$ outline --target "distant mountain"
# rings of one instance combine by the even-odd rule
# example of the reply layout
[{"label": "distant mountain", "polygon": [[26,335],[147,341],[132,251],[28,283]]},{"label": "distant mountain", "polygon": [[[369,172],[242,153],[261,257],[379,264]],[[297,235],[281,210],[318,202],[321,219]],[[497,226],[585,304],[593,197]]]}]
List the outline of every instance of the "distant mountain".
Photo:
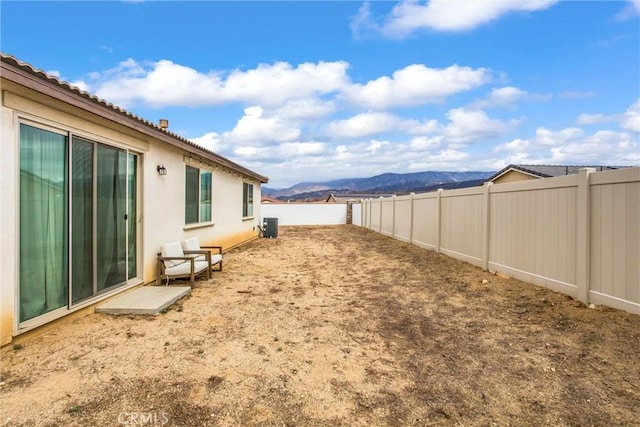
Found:
[{"label": "distant mountain", "polygon": [[480,185],[495,172],[428,172],[406,173],[408,174],[387,173],[367,178],[359,178],[341,179],[323,182],[307,182],[299,183],[285,189],[274,189],[262,186],[262,194],[285,200],[318,200],[332,194],[366,193],[375,194],[385,193],[402,194],[413,192],[424,192],[433,191],[438,188],[456,188]]}]

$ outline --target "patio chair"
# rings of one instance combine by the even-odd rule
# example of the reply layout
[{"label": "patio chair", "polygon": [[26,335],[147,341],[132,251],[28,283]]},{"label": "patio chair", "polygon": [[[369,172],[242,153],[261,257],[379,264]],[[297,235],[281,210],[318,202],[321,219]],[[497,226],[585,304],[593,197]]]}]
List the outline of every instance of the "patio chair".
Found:
[{"label": "patio chair", "polygon": [[[162,279],[166,279],[166,285],[168,285],[170,279],[177,278],[190,278],[191,286],[195,286],[195,277],[201,275],[205,275],[209,280],[211,268],[210,254],[207,250],[197,251],[192,251],[188,254],[184,253],[180,242],[171,242],[162,246],[161,252],[157,254],[157,277],[156,282],[159,286]],[[196,254],[202,255],[202,259]]]},{"label": "patio chair", "polygon": [[[200,254],[205,250],[210,256],[211,269],[212,268],[217,265],[219,266],[218,270],[222,272],[222,246],[200,246],[199,242],[197,237],[192,237],[182,241],[182,248],[185,254]],[[195,259],[200,260],[204,260],[206,256],[200,255]]]}]

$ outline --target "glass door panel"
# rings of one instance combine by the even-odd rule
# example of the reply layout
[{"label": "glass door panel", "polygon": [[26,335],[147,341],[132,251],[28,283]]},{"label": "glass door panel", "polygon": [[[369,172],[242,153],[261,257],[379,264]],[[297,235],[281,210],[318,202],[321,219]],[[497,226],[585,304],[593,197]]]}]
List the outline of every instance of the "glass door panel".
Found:
[{"label": "glass door panel", "polygon": [[128,154],[128,174],[127,178],[128,202],[127,216],[128,228],[128,239],[127,243],[128,253],[128,274],[127,278],[130,279],[137,277],[137,191],[137,162],[138,156],[133,154]]},{"label": "glass door panel", "polygon": [[93,178],[94,144],[74,138],[72,142],[72,181],[71,185],[72,209],[71,221],[72,235],[71,243],[72,255],[71,270],[72,276],[72,299],[73,303],[94,295],[93,276],[94,267],[93,246],[94,241],[93,236]]},{"label": "glass door panel", "polygon": [[20,312],[19,317],[21,322],[67,305],[68,295],[68,216],[67,137],[56,133],[26,125],[20,123],[20,213],[19,288]]},{"label": "glass door panel", "polygon": [[126,266],[127,260],[126,255],[127,223],[126,219],[127,207],[126,190],[127,154],[122,150],[98,144],[97,149],[97,183],[96,187],[97,205],[96,255],[97,261],[97,288],[98,292],[114,286],[123,284],[126,280]]}]

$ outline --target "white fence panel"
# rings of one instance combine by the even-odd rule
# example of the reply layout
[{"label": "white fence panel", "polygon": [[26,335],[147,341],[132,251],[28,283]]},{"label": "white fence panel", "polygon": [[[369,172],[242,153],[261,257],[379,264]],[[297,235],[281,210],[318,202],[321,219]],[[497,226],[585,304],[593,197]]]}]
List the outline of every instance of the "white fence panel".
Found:
[{"label": "white fence panel", "polygon": [[352,224],[360,226],[362,226],[362,205],[359,203],[355,203],[353,204],[352,205]]},{"label": "white fence panel", "polygon": [[440,212],[439,211],[439,202],[440,192],[435,193],[427,193],[415,195],[413,199],[413,230],[412,243],[425,248],[439,251],[440,244],[439,229]]},{"label": "white fence panel", "polygon": [[371,199],[369,206],[369,216],[370,220],[369,222],[370,226],[369,228],[378,232],[380,232],[381,220],[381,209],[380,211],[381,203],[381,199]]},{"label": "white fence panel", "polygon": [[483,195],[482,190],[473,189],[465,191],[455,190],[448,192],[443,192],[441,199],[441,252],[451,256],[471,263],[478,266],[482,266],[482,245],[483,229],[482,225],[483,211]]},{"label": "white fence panel", "polygon": [[278,225],[286,226],[289,225],[331,225],[346,224],[347,204],[301,204],[292,203],[290,204],[261,204],[263,218],[273,217],[278,219]]},{"label": "white fence panel", "polygon": [[575,175],[454,190],[407,196],[363,201],[363,223],[371,230],[461,259],[484,268],[502,272],[525,281],[551,288],[572,296],[585,303],[593,302],[640,314],[640,168],[635,167],[609,171],[582,170]]},{"label": "white fence panel", "polygon": [[[490,209],[489,269],[499,270],[521,279],[557,290],[576,297],[576,235],[577,175],[550,179],[537,182],[539,188],[529,190],[503,189],[501,185],[491,186]],[[547,188],[540,188],[545,183]]]},{"label": "white fence panel", "polygon": [[388,236],[393,236],[394,220],[394,197],[381,199],[381,233]]},{"label": "white fence panel", "polygon": [[395,197],[395,211],[394,218],[393,233],[395,238],[405,242],[411,242],[412,212],[412,196]]},{"label": "white fence panel", "polygon": [[640,168],[633,170],[618,170],[593,174],[590,197],[591,208],[590,287],[589,297],[591,301],[631,311],[635,309],[640,315]]}]

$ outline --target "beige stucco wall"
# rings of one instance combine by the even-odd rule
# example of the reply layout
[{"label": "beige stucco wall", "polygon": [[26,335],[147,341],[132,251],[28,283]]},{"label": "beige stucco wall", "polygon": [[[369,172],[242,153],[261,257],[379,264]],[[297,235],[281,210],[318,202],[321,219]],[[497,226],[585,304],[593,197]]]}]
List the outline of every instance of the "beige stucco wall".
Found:
[{"label": "beige stucco wall", "polygon": [[0,303],[0,345],[10,342],[13,331],[14,319],[15,291],[17,260],[15,255],[17,250],[16,239],[17,224],[16,219],[16,191],[15,178],[17,174],[17,148],[15,144],[8,143],[13,138],[14,132],[12,122],[13,112],[3,106],[0,113],[0,133],[2,137],[2,148],[0,158],[0,191],[2,203],[0,203],[0,234],[1,238],[0,253]]},{"label": "beige stucco wall", "polygon": [[[193,166],[211,170],[213,195],[212,222],[202,227],[189,227],[184,224],[185,167],[189,160],[188,153],[138,132],[34,92],[3,80],[1,119],[2,153],[0,164],[0,184],[2,195],[0,230],[2,241],[0,257],[0,314],[0,346],[9,343],[15,334],[24,331],[16,324],[18,269],[18,220],[17,216],[19,171],[18,130],[20,120],[68,131],[96,142],[104,143],[128,150],[139,155],[139,203],[138,218],[141,248],[139,254],[142,267],[139,272],[139,279],[129,285],[90,301],[92,303],[139,283],[149,283],[155,279],[156,255],[163,243],[197,236],[202,244],[222,245],[226,249],[257,237],[256,226],[260,218],[260,182],[222,167],[198,163]],[[246,180],[254,185],[254,215],[250,218],[242,218],[243,184]],[[155,169],[158,164],[164,164],[168,172],[166,176],[160,176]],[[83,308],[87,303],[68,312]]]}]

